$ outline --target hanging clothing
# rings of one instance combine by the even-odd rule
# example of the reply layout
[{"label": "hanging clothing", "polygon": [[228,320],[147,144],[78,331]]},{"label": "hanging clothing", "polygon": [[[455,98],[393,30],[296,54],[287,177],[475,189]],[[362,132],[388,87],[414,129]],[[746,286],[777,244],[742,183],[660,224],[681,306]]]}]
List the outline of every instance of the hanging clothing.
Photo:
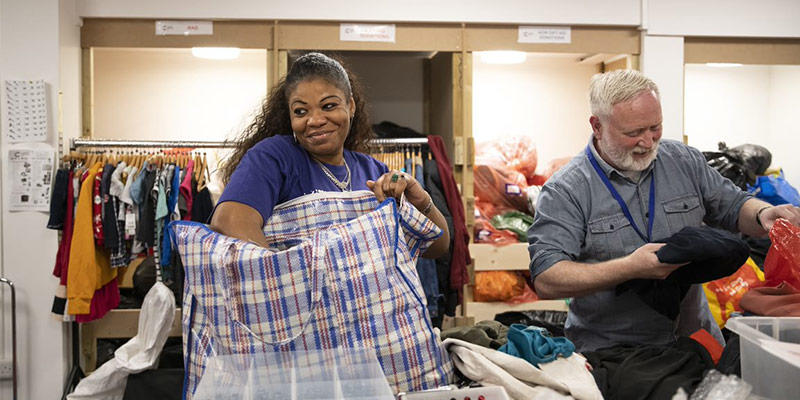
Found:
[{"label": "hanging clothing", "polygon": [[[439,291],[442,295],[443,299],[440,310],[440,315],[454,316],[456,308],[458,304],[458,291],[452,288],[450,284],[450,273],[452,260],[453,256],[452,251],[446,253],[435,260],[437,275],[439,286]],[[435,205],[443,215],[448,227],[448,232],[454,233],[454,225],[452,216],[448,207],[446,198],[443,192],[441,179],[436,161],[432,160],[425,160],[423,171],[426,189],[430,195]],[[450,247],[452,250],[452,244],[455,240],[451,234],[451,240]]]},{"label": "hanging clothing", "polygon": [[471,261],[469,250],[470,237],[465,224],[466,219],[461,197],[458,190],[442,138],[434,135],[428,135],[428,143],[436,161],[443,186],[448,208],[453,218],[453,229],[450,234],[453,239],[453,245],[450,252],[453,256],[450,267],[450,287],[458,293],[460,302],[464,285],[470,282],[466,267]]},{"label": "hanging clothing", "polygon": [[89,313],[76,315],[74,320],[80,323],[87,323],[102,318],[111,310],[117,308],[120,302],[120,296],[118,284],[116,279],[113,279],[101,288],[95,291],[91,298],[90,309]]},{"label": "hanging clothing", "polygon": [[184,208],[182,210],[181,220],[192,220],[192,213],[191,213],[193,202],[193,192],[194,160],[189,160],[187,164],[185,176],[179,188],[180,193],[183,199]]},{"label": "hanging clothing", "polygon": [[61,168],[57,170],[53,185],[53,190],[50,201],[50,211],[47,226],[48,229],[54,229],[58,230],[63,228],[65,220],[67,207],[67,192],[69,184],[69,170],[67,169]]},{"label": "hanging clothing", "polygon": [[388,382],[395,392],[429,389],[452,383],[452,366],[427,316],[424,295],[414,269],[416,259],[442,232],[409,203],[397,207],[394,198],[379,204],[371,191],[351,192],[322,192],[298,198],[275,208],[264,227],[269,248],[223,236],[200,224],[180,221],[172,223],[172,231],[187,274],[184,298],[184,337],[187,378],[185,387],[187,400],[191,398],[211,354],[222,355],[279,351],[363,347],[375,350]]},{"label": "hanging clothing", "polygon": [[91,300],[95,291],[117,277],[117,270],[110,268],[108,255],[103,252],[103,247],[95,245],[94,234],[95,221],[93,217],[93,208],[99,204],[98,198],[94,196],[95,188],[99,188],[96,178],[102,168],[102,163],[98,162],[88,170],[84,183],[81,187],[75,214],[75,220],[72,240],[70,246],[70,253],[67,284],[68,310],[69,314],[86,314],[90,313]]}]

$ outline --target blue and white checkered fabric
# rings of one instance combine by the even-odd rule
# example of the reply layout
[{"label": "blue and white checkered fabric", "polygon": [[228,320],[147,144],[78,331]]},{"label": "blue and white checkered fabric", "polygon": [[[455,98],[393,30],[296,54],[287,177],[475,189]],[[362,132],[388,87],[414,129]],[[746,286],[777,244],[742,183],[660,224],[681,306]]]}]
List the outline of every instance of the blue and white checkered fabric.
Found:
[{"label": "blue and white checkered fabric", "polygon": [[172,222],[171,231],[186,272],[183,314],[183,330],[186,376],[184,387],[185,397],[191,399],[210,356],[342,348],[373,348],[394,392],[423,390],[449,384],[453,379],[453,366],[430,323],[423,291],[415,269],[416,258],[442,233],[433,223],[407,202],[398,208],[393,199],[379,203],[370,191],[342,193],[323,192],[301,197],[278,206],[263,228],[270,246],[266,248],[215,233],[202,224],[187,222]]}]

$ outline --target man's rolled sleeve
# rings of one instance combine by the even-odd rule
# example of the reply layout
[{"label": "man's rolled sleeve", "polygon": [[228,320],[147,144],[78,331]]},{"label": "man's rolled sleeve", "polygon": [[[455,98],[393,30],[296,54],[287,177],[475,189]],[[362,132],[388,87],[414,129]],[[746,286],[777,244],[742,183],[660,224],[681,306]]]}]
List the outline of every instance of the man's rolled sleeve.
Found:
[{"label": "man's rolled sleeve", "polygon": [[534,222],[528,231],[529,253],[531,257],[530,268],[532,279],[548,269],[558,262],[565,260],[575,260],[579,256],[585,235],[582,212],[568,192],[554,183],[548,183],[543,188],[538,198]]}]

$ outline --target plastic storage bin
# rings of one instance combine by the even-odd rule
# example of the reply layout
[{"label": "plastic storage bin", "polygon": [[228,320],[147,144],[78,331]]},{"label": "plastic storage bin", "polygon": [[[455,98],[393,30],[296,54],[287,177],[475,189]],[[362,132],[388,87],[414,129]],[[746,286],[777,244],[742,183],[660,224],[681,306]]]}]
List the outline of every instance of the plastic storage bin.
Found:
[{"label": "plastic storage bin", "polygon": [[726,327],[740,336],[741,346],[741,367],[743,380],[753,386],[753,393],[773,400],[786,399],[800,399],[800,318],[790,317],[739,317],[727,320]]},{"label": "plastic storage bin", "polygon": [[195,400],[346,400],[394,400],[393,394],[373,350],[357,349],[338,349],[310,352],[273,352],[249,354],[236,354],[211,357],[194,395]]}]

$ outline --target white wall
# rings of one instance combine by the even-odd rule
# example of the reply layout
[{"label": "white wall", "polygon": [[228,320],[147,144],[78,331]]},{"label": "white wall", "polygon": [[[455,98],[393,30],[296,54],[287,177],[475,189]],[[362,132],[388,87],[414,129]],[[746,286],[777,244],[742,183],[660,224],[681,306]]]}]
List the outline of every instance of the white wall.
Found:
[{"label": "white wall", "polygon": [[150,0],[133,1],[125,0],[79,0],[79,15],[87,17],[174,18],[290,19],[303,20],[379,21],[474,22],[606,25],[620,25],[635,26],[639,24],[641,11],[640,0],[605,0],[600,3],[590,0],[559,1],[555,0],[501,0],[488,3],[482,0],[442,0],[438,1],[414,0],[400,2],[357,0],[342,2],[315,1],[291,2],[276,0],[234,0],[222,2],[215,0],[174,0],[170,1]]},{"label": "white wall", "polygon": [[655,36],[642,34],[641,71],[658,85],[661,99],[663,122],[663,137],[669,139],[682,140],[683,130],[683,54],[684,46],[682,37]]},{"label": "white wall", "polygon": [[267,84],[266,50],[242,50],[240,57],[234,60],[210,60],[193,57],[189,49],[120,49],[98,48],[94,50],[95,81],[94,94],[95,114],[94,138],[158,140],[202,140],[217,141],[240,132],[250,121],[265,97]]},{"label": "white wall", "polygon": [[642,0],[646,2],[645,9],[648,33],[654,35],[701,36],[775,37],[800,37],[800,0],[701,0]]},{"label": "white wall", "polygon": [[771,66],[770,95],[769,134],[769,148],[773,155],[773,166],[783,168],[789,182],[800,191],[800,127],[797,122],[797,115],[800,108],[800,72],[800,66]]},{"label": "white wall", "polygon": [[[19,399],[53,399],[59,397],[65,372],[62,323],[50,318],[50,308],[57,281],[51,274],[57,248],[57,232],[44,228],[49,215],[38,212],[8,212],[8,180],[3,176],[2,199],[2,263],[0,273],[14,282],[17,289],[17,318],[19,365]],[[60,87],[59,63],[60,59],[60,3],[50,0],[5,0],[0,3],[0,81],[20,79],[43,79],[47,84],[47,99],[50,109],[47,145],[57,146],[57,129],[58,91]],[[2,173],[8,171],[6,151],[14,147],[5,140],[7,125],[2,123],[3,138],[0,144],[2,154]],[[0,386],[0,398],[11,399],[11,381],[1,381]],[[2,92],[2,119],[8,118],[3,85]],[[68,21],[71,2],[64,1],[64,19]],[[3,334],[4,344],[8,344],[9,335]],[[4,303],[8,302],[8,294],[4,293]],[[3,319],[9,318],[8,313],[3,311]],[[4,333],[11,331],[6,323]]]},{"label": "white wall", "polygon": [[345,58],[350,68],[359,78],[364,87],[372,122],[377,123],[386,120],[411,128],[423,134],[424,89],[423,84],[423,56],[416,53],[384,54],[359,54],[354,52],[346,54]]},{"label": "white wall", "polygon": [[686,65],[686,129],[690,145],[702,150],[717,150],[717,141],[724,141],[730,147],[746,143],[760,144],[770,150],[773,156],[772,167],[783,167],[787,179],[796,187],[800,187],[800,162],[796,149],[800,148],[800,129],[796,122],[797,111],[800,107],[800,66],[745,66],[733,68],[717,68],[699,64]]},{"label": "white wall", "polygon": [[473,135],[478,147],[480,142],[515,136],[528,137],[536,143],[539,160],[539,166],[543,167],[554,158],[575,156],[588,142],[591,130],[588,121],[590,114],[588,102],[588,87],[591,76],[599,71],[598,64],[577,64],[578,55],[546,55],[529,53],[525,63],[512,65],[493,65],[482,62],[479,54],[473,57]]}]

